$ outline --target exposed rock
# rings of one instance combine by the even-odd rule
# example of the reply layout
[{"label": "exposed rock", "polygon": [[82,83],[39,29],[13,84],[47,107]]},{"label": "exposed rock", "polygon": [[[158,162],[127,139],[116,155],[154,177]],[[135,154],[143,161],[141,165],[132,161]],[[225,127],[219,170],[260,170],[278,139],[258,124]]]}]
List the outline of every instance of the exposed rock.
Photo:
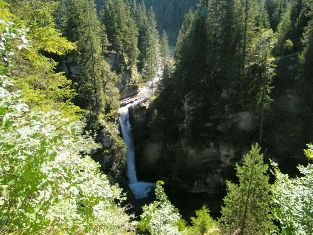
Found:
[{"label": "exposed rock", "polygon": [[134,96],[138,94],[138,88],[135,86],[128,86],[124,89],[120,90],[120,99],[122,100],[127,98],[130,97]]},{"label": "exposed rock", "polygon": [[[154,142],[149,138],[148,119],[149,121],[148,104],[144,103],[130,108],[130,117],[136,149],[137,172],[139,176],[146,180],[153,181],[161,179],[168,183],[187,190],[192,193],[200,193],[204,192],[212,194],[219,194],[224,192],[226,180],[231,178],[235,175],[234,168],[234,164],[238,159],[236,154],[240,151],[232,144],[226,142],[216,143],[210,142],[207,146],[197,147],[185,147],[189,145],[183,139],[181,142],[167,146],[167,152],[173,152],[173,155],[180,156],[179,160],[164,156],[164,147],[162,143]],[[247,129],[251,128],[253,117],[249,114],[241,114],[237,116],[244,118],[231,119],[234,125],[236,119],[241,122],[241,127]]]}]

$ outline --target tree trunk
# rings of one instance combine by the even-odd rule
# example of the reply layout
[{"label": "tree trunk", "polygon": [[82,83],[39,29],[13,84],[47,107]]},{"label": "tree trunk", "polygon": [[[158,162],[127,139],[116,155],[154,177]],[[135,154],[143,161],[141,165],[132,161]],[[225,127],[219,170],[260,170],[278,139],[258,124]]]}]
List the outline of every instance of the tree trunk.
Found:
[{"label": "tree trunk", "polygon": [[244,22],[244,34],[242,50],[241,69],[240,89],[241,91],[241,103],[243,111],[245,110],[244,99],[243,79],[245,72],[246,55],[247,45],[248,22],[249,12],[249,0],[245,0],[244,13],[245,17]]},{"label": "tree trunk", "polygon": [[263,87],[262,96],[261,107],[260,122],[260,130],[259,143],[261,146],[263,138],[263,133],[264,117],[264,92],[265,94],[264,89]]}]

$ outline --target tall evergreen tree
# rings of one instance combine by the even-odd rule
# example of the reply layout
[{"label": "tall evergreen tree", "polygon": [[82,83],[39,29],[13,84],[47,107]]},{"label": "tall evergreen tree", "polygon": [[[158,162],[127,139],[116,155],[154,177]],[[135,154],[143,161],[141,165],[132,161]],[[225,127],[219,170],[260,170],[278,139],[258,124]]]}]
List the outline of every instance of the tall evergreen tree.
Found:
[{"label": "tall evergreen tree", "polygon": [[155,18],[154,13],[152,9],[147,10],[143,2],[135,6],[133,2],[132,9],[135,9],[134,12],[136,24],[138,28],[139,33],[138,42],[138,48],[140,52],[139,57],[138,66],[139,70],[145,78],[152,78],[156,73],[158,65],[159,49],[158,31],[157,31]]},{"label": "tall evergreen tree", "polygon": [[156,73],[158,68],[159,52],[159,35],[157,30],[157,26],[154,13],[152,8],[150,8],[148,12],[148,23],[149,27],[148,42],[148,46],[146,54],[147,54],[147,61],[146,68],[147,76],[148,78],[152,78]]},{"label": "tall evergreen tree", "polygon": [[273,12],[271,18],[270,17],[271,27],[272,27],[274,31],[276,31],[279,24],[282,19],[282,18],[284,14],[288,8],[288,4],[289,5],[291,1],[289,0],[274,0],[273,8]]},{"label": "tall evergreen tree", "polygon": [[250,64],[247,71],[247,78],[251,81],[249,90],[250,104],[252,109],[259,113],[260,122],[259,133],[259,144],[262,144],[265,114],[265,112],[270,109],[270,105],[272,101],[271,95],[273,79],[275,75],[275,67],[273,63],[274,59],[271,55],[271,48],[274,43],[273,38],[273,33],[271,29],[267,30],[263,30],[255,44],[253,50],[255,54],[254,59]]},{"label": "tall evergreen tree", "polygon": [[307,0],[300,0],[296,1],[292,1],[288,4],[284,13],[281,18],[281,21],[279,22],[277,31],[278,37],[278,41],[274,49],[275,54],[279,56],[285,55],[303,50],[302,37],[309,20],[309,16],[310,2]]},{"label": "tall evergreen tree", "polygon": [[108,39],[110,43],[108,49],[117,53],[118,56],[117,67],[118,72],[127,71],[131,72],[131,78],[135,80],[137,79],[137,62],[139,51],[137,47],[138,43],[138,30],[136,26],[135,22],[131,15],[131,11],[130,7],[126,4],[124,0],[106,0],[104,3],[104,7],[102,13],[101,20],[102,24],[104,24],[106,28]]},{"label": "tall evergreen tree", "polygon": [[308,133],[306,138],[306,142],[311,142],[312,140],[312,134],[313,132],[311,123],[312,117],[312,113],[313,107],[312,103],[313,99],[312,91],[313,87],[312,85],[313,75],[313,65],[312,67],[313,61],[313,3],[312,1],[311,15],[311,19],[306,29],[304,40],[305,48],[303,52],[302,53],[302,57],[303,59],[301,71],[302,73],[302,77],[304,81],[305,98],[307,109],[306,113],[307,119],[307,125]]},{"label": "tall evergreen tree", "polygon": [[[7,1],[10,5],[10,11],[15,15],[14,19],[18,19],[24,22],[28,29],[28,38],[24,41],[33,45],[29,49],[29,53],[26,53],[22,50],[15,52],[15,59],[14,64],[10,64],[10,61],[5,62],[13,69],[11,73],[15,80],[15,84],[21,91],[24,99],[30,107],[42,111],[46,111],[52,109],[60,111],[69,118],[77,117],[81,110],[70,101],[75,96],[75,92],[71,87],[71,81],[65,77],[63,73],[55,73],[57,64],[54,59],[67,53],[75,49],[75,45],[71,43],[61,36],[61,32],[57,29],[53,16],[57,6],[56,2],[52,1],[47,1],[43,2],[39,0],[31,0],[22,1],[11,0]],[[2,44],[5,38],[1,39]],[[68,102],[64,103],[65,99]]]},{"label": "tall evergreen tree", "polygon": [[167,34],[164,30],[160,41],[160,48],[161,54],[163,65],[166,65],[167,61],[168,62],[170,55],[169,43]]},{"label": "tall evergreen tree", "polygon": [[157,27],[160,34],[164,31],[166,31],[168,35],[170,45],[173,46],[175,45],[178,34],[186,14],[191,8],[195,7],[199,0],[168,0],[164,1],[160,0],[137,0],[138,4],[143,2],[146,5],[147,9],[152,8],[155,13],[158,27]]},{"label": "tall evergreen tree", "polygon": [[78,52],[73,56],[77,67],[74,71],[72,66],[72,75],[78,95],[77,100],[77,104],[88,111],[89,123],[93,125],[100,122],[104,117],[105,110],[104,77],[104,62],[102,58],[101,37],[101,27],[97,16],[94,2],[91,0],[64,0],[63,5],[66,12],[62,12],[66,15],[63,24],[65,34],[72,42],[77,42]]},{"label": "tall evergreen tree", "polygon": [[270,214],[271,194],[270,196],[271,187],[269,183],[269,178],[267,174],[268,166],[263,161],[263,154],[260,153],[261,150],[258,145],[254,145],[250,151],[244,157],[242,166],[237,165],[236,167],[239,184],[235,184],[230,182],[227,183],[228,192],[224,200],[225,205],[222,209],[222,216],[220,220],[222,231],[226,234],[252,234],[259,235],[267,234],[273,227],[272,219]]},{"label": "tall evergreen tree", "polygon": [[239,1],[237,15],[239,24],[239,27],[241,31],[241,56],[240,60],[241,76],[240,83],[241,103],[242,109],[246,110],[246,86],[247,82],[245,78],[248,66],[254,59],[254,52],[252,48],[254,45],[256,39],[262,34],[262,30],[268,27],[267,14],[264,1],[250,0],[246,0],[242,1]]},{"label": "tall evergreen tree", "polygon": [[[110,156],[114,156],[113,161],[109,162],[113,164],[110,169],[115,176],[119,176],[121,169],[125,164],[124,157],[125,149],[121,139],[119,138],[116,125],[116,121],[119,107],[119,92],[116,86],[118,78],[111,70],[110,66],[103,56],[106,52],[108,47],[108,42],[106,39],[105,27],[102,27],[97,17],[95,6],[93,0],[62,0],[58,14],[63,32],[71,41],[76,42],[77,47],[77,51],[68,55],[64,63],[67,67],[66,71],[73,81],[77,93],[76,104],[86,110],[87,128],[97,134],[97,141],[102,144],[102,148],[97,153],[96,157],[103,161],[103,157]],[[105,142],[104,140],[110,140]]]}]

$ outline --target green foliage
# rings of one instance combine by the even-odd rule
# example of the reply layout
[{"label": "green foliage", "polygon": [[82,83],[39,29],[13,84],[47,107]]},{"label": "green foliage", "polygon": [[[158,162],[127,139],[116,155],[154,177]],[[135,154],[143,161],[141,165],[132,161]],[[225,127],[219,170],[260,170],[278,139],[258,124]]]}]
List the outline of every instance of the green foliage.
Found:
[{"label": "green foliage", "polygon": [[163,58],[163,65],[166,65],[170,57],[170,53],[168,37],[166,32],[164,30],[163,32],[160,43],[161,55],[162,60]]},{"label": "green foliage", "polygon": [[[291,1],[289,2],[280,0],[282,5],[281,7],[277,5],[277,11],[279,11],[281,16],[281,20],[279,20],[278,28],[277,33],[278,37],[278,41],[276,45],[274,51],[276,55],[285,55],[290,53],[290,52],[294,53],[302,50],[303,48],[302,37],[306,26],[310,18],[308,13],[311,6],[311,2],[306,0],[296,1]],[[285,48],[287,40],[292,42],[292,48],[286,47]],[[289,45],[291,44],[289,41]]]},{"label": "green foliage", "polygon": [[276,31],[278,26],[282,19],[287,9],[290,4],[291,1],[289,0],[274,0],[273,2],[273,6],[272,13],[270,16],[270,21],[272,28]]},{"label": "green foliage", "polygon": [[143,1],[139,3],[135,0],[133,1],[129,1],[128,5],[131,11],[132,17],[134,19],[136,26],[138,30],[138,45],[139,53],[137,66],[139,71],[144,79],[149,79],[154,78],[158,70],[160,59],[160,55],[159,34],[157,30],[157,23],[155,17],[154,11],[151,7],[147,9]]},{"label": "green foliage", "polygon": [[304,152],[308,159],[311,160],[313,159],[313,145],[311,144],[307,145],[308,147],[308,149],[305,149]]},{"label": "green foliage", "polygon": [[98,19],[95,8],[94,2],[90,0],[73,1],[69,0],[62,0],[58,12],[62,30],[69,39],[77,44],[77,51],[67,56],[65,64],[69,72],[68,73],[73,81],[78,95],[75,99],[75,103],[87,111],[88,129],[96,130],[100,127],[105,125],[103,122],[115,120],[119,106],[119,94],[115,84],[118,82],[118,77],[112,72],[108,63],[103,57],[103,53],[105,52],[108,45],[105,28],[103,28]]},{"label": "green foliage", "polygon": [[118,66],[118,71],[120,72],[124,70],[130,71],[132,79],[136,80],[137,67],[137,62],[139,51],[137,47],[138,43],[138,29],[133,18],[132,18],[130,9],[124,0],[110,0],[106,1],[102,12],[101,21],[105,26],[108,38],[110,45],[108,49],[117,53],[119,57]]},{"label": "green foliage", "polygon": [[139,33],[138,38],[138,48],[140,52],[139,56],[138,67],[139,70],[142,74],[144,78],[149,79],[153,78],[157,72],[159,56],[159,37],[155,18],[153,10],[150,8],[148,11],[143,3],[137,5],[135,1],[131,6],[132,13],[134,17]]},{"label": "green foliage", "polygon": [[[39,233],[99,233],[116,234],[126,230],[130,227],[128,215],[114,201],[122,199],[120,189],[115,186],[110,186],[109,182],[105,175],[100,174],[98,165],[89,157],[81,157],[80,153],[86,153],[96,146],[91,138],[81,136],[82,124],[78,122],[72,122],[60,118],[59,113],[31,113],[27,111],[27,106],[18,99],[16,94],[9,94],[2,85],[1,98],[1,151],[1,170],[0,185],[2,193],[0,199],[1,213],[0,211],[1,230],[8,232]],[[6,83],[5,79],[2,84]]]},{"label": "green foliage", "polygon": [[249,66],[248,74],[250,75],[249,79],[251,79],[251,88],[250,92],[253,93],[252,97],[255,97],[254,102],[255,107],[257,110],[266,109],[268,110],[272,101],[271,95],[273,79],[275,75],[275,66],[273,62],[274,58],[271,55],[271,49],[274,43],[272,30],[264,30],[262,34],[256,42],[254,52],[255,50],[254,60]]},{"label": "green foliage", "polygon": [[268,234],[273,228],[272,217],[270,213],[270,206],[272,202],[271,195],[271,186],[269,183],[269,178],[267,174],[268,166],[263,161],[263,154],[260,153],[261,150],[258,145],[253,145],[251,151],[244,156],[242,166],[237,165],[236,167],[239,184],[235,184],[230,182],[227,183],[227,195],[224,199],[225,206],[222,209],[222,216],[220,219],[221,228],[223,233],[232,234],[236,232],[239,234]]},{"label": "green foliage", "polygon": [[209,209],[205,206],[204,205],[201,209],[196,211],[196,217],[192,217],[191,220],[192,225],[189,229],[188,227],[188,232],[182,233],[184,234],[197,235],[217,235],[221,234],[216,222],[211,218]]},{"label": "green foliage", "polygon": [[[311,65],[312,65],[313,61],[313,18],[312,16],[311,20],[308,25],[305,32],[304,39],[305,48],[303,52],[302,53],[302,76],[305,82],[305,84],[306,98],[309,106],[309,110],[312,110],[311,102],[313,98],[312,93],[312,77],[313,69]],[[312,13],[313,11],[313,6],[312,8]]]},{"label": "green foliage", "polygon": [[[313,226],[312,228],[313,218],[312,212],[313,206],[312,188],[313,182],[313,168],[312,164],[308,164],[306,167],[302,166],[297,167],[302,175],[292,179],[287,175],[282,173],[275,164],[275,172],[276,180],[273,186],[273,192],[274,204],[272,210],[273,216],[279,223],[279,228],[278,233],[283,235],[292,234],[313,234]],[[309,144],[309,149],[305,151],[309,159],[312,157],[312,146]]]},{"label": "green foliage", "polygon": [[185,1],[177,0],[168,0],[164,1],[156,0],[136,0],[140,3],[143,2],[147,7],[147,9],[152,8],[156,15],[156,19],[158,27],[160,34],[164,31],[169,35],[169,41],[170,45],[174,46],[185,15],[191,8],[196,6],[198,0],[183,0]]},{"label": "green foliage", "polygon": [[79,1],[63,1],[64,9],[60,9],[64,11],[62,26],[63,30],[68,38],[72,41],[77,41],[77,52],[69,56],[73,56],[77,67],[76,71],[72,73],[71,77],[75,84],[75,88],[78,95],[75,102],[82,108],[87,110],[87,117],[90,124],[91,125],[97,126],[104,117],[105,105],[104,82],[104,69],[108,67],[103,60],[101,54],[100,34],[101,34],[100,22],[98,21],[93,1],[85,0]]},{"label": "green foliage", "polygon": [[[47,111],[52,109],[59,110],[64,116],[76,119],[82,110],[75,106],[69,101],[74,97],[75,93],[71,88],[71,82],[61,73],[55,73],[56,62],[49,58],[44,56],[42,52],[62,55],[75,48],[74,44],[67,41],[55,27],[52,16],[55,8],[55,4],[51,2],[33,1],[26,1],[21,4],[20,2],[9,5],[2,9],[1,19],[4,20],[13,27],[1,27],[1,34],[2,33],[24,34],[19,38],[24,44],[24,46],[13,47],[14,59],[6,63],[7,69],[10,73],[12,78],[15,82],[15,86],[20,89],[26,102],[29,104],[32,109]],[[4,32],[3,30],[10,30],[10,32]]]},{"label": "green foliage", "polygon": [[[251,101],[249,91],[259,76],[254,72],[247,74],[254,69],[260,70],[259,66],[261,57],[265,64],[270,64],[269,57],[271,46],[271,32],[268,28],[264,3],[252,0],[242,1],[212,1],[200,1],[197,11],[187,14],[178,38],[175,56],[175,70],[173,74],[174,85],[163,90],[169,89],[173,95],[167,98],[163,97],[159,99],[168,99],[169,116],[157,110],[160,115],[160,119],[173,119],[173,110],[177,109],[180,114],[176,116],[176,130],[179,129],[179,134],[192,143],[216,141],[216,133],[220,133],[220,126],[229,121],[235,115],[243,111],[255,110],[255,107],[251,107]],[[271,76],[266,82],[262,82],[263,86],[254,86],[254,92],[261,94],[266,85],[266,98],[270,98],[269,93]],[[230,131],[231,124],[226,125],[230,127],[224,131],[227,138],[231,136]],[[167,136],[168,126],[162,134]],[[264,70],[270,71],[270,65]],[[217,138],[223,138],[223,133]]]},{"label": "green foliage", "polygon": [[[93,150],[99,147],[89,135],[82,134],[85,123],[63,118],[60,113],[52,110],[48,112],[32,112],[22,98],[23,94],[14,87],[10,77],[10,72],[1,71],[0,78],[0,185],[1,192],[0,197],[0,231],[7,234],[84,234],[88,233],[97,234],[121,234],[132,230],[133,226],[129,221],[130,217],[125,213],[125,209],[119,205],[123,198],[120,187],[111,185],[106,175],[101,174],[99,166],[87,155]],[[23,30],[19,30],[13,23],[2,21],[5,25],[10,34],[1,32],[1,39],[5,36],[5,40],[1,41],[1,53],[6,56],[8,62],[13,63],[16,59],[14,52],[18,50],[23,50],[31,52],[31,45],[27,41],[27,36]]]},{"label": "green foliage", "polygon": [[85,155],[97,146],[90,137],[82,135],[83,123],[62,119],[57,112],[44,113],[40,112],[30,112],[27,105],[22,101],[19,94],[10,92],[11,87],[8,78],[1,76],[0,129],[0,153],[1,157],[0,166],[0,186],[1,190],[0,203],[0,230],[7,233],[20,232],[29,234],[48,233],[58,234],[63,233],[70,234],[74,233],[113,234],[124,232],[131,228],[128,217],[125,213],[123,208],[116,204],[116,200],[122,200],[121,191],[117,186],[111,186],[106,176],[99,173],[99,167],[91,158]]},{"label": "green foliage", "polygon": [[11,9],[13,13],[19,17],[29,29],[29,35],[33,44],[33,46],[38,51],[42,50],[49,53],[53,53],[58,55],[62,55],[75,48],[75,46],[62,36],[60,31],[55,27],[55,22],[53,16],[57,6],[57,1],[45,1],[37,0],[31,1],[27,0],[22,2],[13,0],[12,3]]},{"label": "green foliage", "polygon": [[114,176],[119,176],[125,163],[123,159],[125,152],[125,148],[119,136],[118,129],[116,122],[118,115],[118,110],[120,105],[119,98],[119,92],[117,85],[119,78],[111,69],[110,65],[104,57],[107,52],[109,45],[105,27],[100,22],[96,13],[94,2],[91,0],[79,0],[75,1],[69,0],[62,0],[57,12],[57,17],[63,32],[71,41],[76,42],[77,50],[67,56],[63,64],[67,73],[74,83],[74,87],[78,94],[74,100],[77,105],[86,110],[85,116],[87,120],[87,128],[97,135],[96,141],[102,145],[95,158],[102,162],[104,157],[111,157],[113,162],[110,162],[110,167],[106,166]]},{"label": "green foliage", "polygon": [[156,187],[155,192],[156,200],[152,203],[143,207],[143,212],[140,217],[141,218],[138,227],[142,232],[147,232],[152,235],[172,235],[179,234],[178,228],[178,224],[180,220],[180,216],[176,208],[171,204],[166,195],[162,186],[164,182],[156,182]]}]

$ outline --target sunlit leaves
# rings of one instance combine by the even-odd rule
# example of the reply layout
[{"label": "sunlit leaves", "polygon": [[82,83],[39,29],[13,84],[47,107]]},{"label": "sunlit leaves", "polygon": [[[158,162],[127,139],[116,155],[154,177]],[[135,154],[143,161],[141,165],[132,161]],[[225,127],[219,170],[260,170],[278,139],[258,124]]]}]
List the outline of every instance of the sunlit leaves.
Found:
[{"label": "sunlit leaves", "polygon": [[150,204],[143,207],[143,212],[140,222],[138,226],[140,230],[149,232],[152,235],[175,235],[179,234],[178,227],[178,223],[181,218],[176,208],[171,204],[166,195],[162,186],[163,182],[157,182],[155,191],[156,197],[156,201]]},{"label": "sunlit leaves", "polygon": [[70,233],[117,234],[128,230],[132,227],[129,223],[129,218],[124,211],[116,202],[122,200],[121,190],[116,186],[111,186],[106,176],[100,173],[99,166],[89,156],[83,156],[98,147],[90,137],[82,135],[83,123],[70,121],[62,118],[57,112],[42,113],[29,112],[27,105],[21,101],[18,93],[12,93],[7,90],[8,86],[7,78],[2,77],[2,85],[0,89],[0,160],[0,186],[1,190],[0,199],[0,229],[9,232],[23,231],[27,233],[57,233],[61,232]]},{"label": "sunlit leaves", "polygon": [[[273,187],[273,192],[274,200],[275,204],[272,210],[273,214],[280,225],[281,231],[280,229],[279,234],[285,235],[290,234],[300,234],[298,235],[313,234],[313,193],[313,165],[309,163],[307,167],[301,166],[297,167],[302,175],[293,179],[288,176],[288,175],[281,173],[277,167],[275,169],[276,181]],[[310,144],[309,149],[304,152],[310,157],[312,156],[312,150]]]}]

